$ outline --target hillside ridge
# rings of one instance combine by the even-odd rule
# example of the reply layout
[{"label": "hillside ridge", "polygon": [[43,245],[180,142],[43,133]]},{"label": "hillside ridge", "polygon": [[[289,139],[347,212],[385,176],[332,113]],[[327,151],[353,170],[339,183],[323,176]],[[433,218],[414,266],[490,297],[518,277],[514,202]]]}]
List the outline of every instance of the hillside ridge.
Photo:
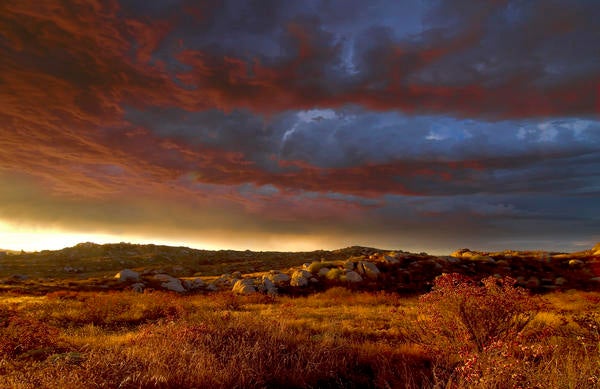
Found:
[{"label": "hillside ridge", "polygon": [[361,246],[351,246],[334,250],[318,250],[302,252],[207,250],[162,245],[121,243],[101,244],[86,242],[60,250],[47,250],[31,253],[4,253],[0,259],[0,290],[27,293],[45,293],[57,290],[114,290],[131,289],[139,291],[165,289],[181,293],[197,293],[221,290],[231,290],[237,293],[304,294],[326,289],[333,286],[343,286],[354,289],[418,293],[428,290],[436,276],[445,273],[458,273],[477,278],[488,276],[513,277],[517,284],[536,292],[570,289],[597,289],[600,285],[600,244],[591,249],[574,253],[505,250],[500,252],[490,252],[461,249],[446,257],[398,250],[393,251]]}]

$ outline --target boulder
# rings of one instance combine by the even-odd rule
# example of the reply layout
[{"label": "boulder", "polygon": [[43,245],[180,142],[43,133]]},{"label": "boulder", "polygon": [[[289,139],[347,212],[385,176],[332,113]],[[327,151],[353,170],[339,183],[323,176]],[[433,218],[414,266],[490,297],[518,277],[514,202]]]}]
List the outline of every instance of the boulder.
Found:
[{"label": "boulder", "polygon": [[290,285],[293,286],[302,287],[308,285],[309,281],[311,277],[311,273],[305,270],[298,270],[293,273],[291,278]]},{"label": "boulder", "polygon": [[327,267],[324,267],[320,269],[319,268],[318,275],[322,277],[327,275],[326,274],[331,270]]},{"label": "boulder", "polygon": [[178,278],[173,277],[167,274],[158,274],[154,276],[154,279],[161,282],[161,287],[167,290],[182,293],[186,291],[181,282]]},{"label": "boulder", "polygon": [[367,278],[372,279],[377,279],[380,274],[380,272],[376,265],[374,263],[366,261],[360,261],[357,265],[357,271],[358,273],[366,276]]},{"label": "boulder", "polygon": [[206,290],[209,291],[218,291],[219,288],[218,287],[215,283],[210,283],[206,286]]},{"label": "boulder", "polygon": [[257,292],[256,288],[254,286],[254,279],[241,279],[243,280],[238,280],[233,286],[232,290],[234,293],[241,294],[252,294]]},{"label": "boulder", "polygon": [[495,259],[489,256],[480,256],[476,258],[478,261],[487,263],[494,264],[496,263]]},{"label": "boulder", "polygon": [[182,281],[182,283],[185,289],[190,290],[196,290],[205,287],[205,282],[200,278],[195,278],[191,279],[186,279]]},{"label": "boulder", "polygon": [[129,269],[124,269],[119,272],[114,276],[118,281],[123,282],[131,281],[134,282],[138,282],[140,279],[140,275],[139,273]]},{"label": "boulder", "polygon": [[452,256],[447,256],[443,257],[448,263],[455,264],[460,262],[461,261],[460,258]]},{"label": "boulder", "polygon": [[277,288],[271,280],[267,277],[263,277],[260,282],[258,286],[258,291],[264,293],[266,293],[272,295],[276,295],[278,291],[277,292]]},{"label": "boulder", "polygon": [[384,255],[386,256],[383,256],[382,262],[389,264],[398,264],[400,261],[396,258],[388,255]]},{"label": "boulder", "polygon": [[470,257],[474,255],[469,249],[465,248],[464,248],[456,251],[451,254],[452,257],[461,258],[466,258]]},{"label": "boulder", "polygon": [[271,272],[268,277],[270,281],[271,281],[276,285],[280,285],[284,283],[289,282],[291,278],[288,274],[277,272]]},{"label": "boulder", "polygon": [[569,259],[568,265],[571,267],[578,268],[583,266],[584,264],[585,263],[581,260],[577,259],[571,259],[570,261]]},{"label": "boulder", "polygon": [[348,260],[344,262],[344,269],[349,270],[354,270],[355,266],[355,263],[353,261],[349,260]]},{"label": "boulder", "polygon": [[362,282],[363,280],[361,276],[361,275],[354,271],[349,271],[345,274],[344,279],[347,281],[353,283],[358,282]]}]

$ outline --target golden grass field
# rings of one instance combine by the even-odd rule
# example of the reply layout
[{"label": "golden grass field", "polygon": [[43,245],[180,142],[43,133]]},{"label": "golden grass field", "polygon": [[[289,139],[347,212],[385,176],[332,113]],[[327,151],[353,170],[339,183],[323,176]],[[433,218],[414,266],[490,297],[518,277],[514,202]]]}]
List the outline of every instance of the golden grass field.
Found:
[{"label": "golden grass field", "polygon": [[[536,296],[495,287],[486,291],[479,286],[460,286],[455,283],[425,296],[406,296],[392,293],[351,291],[340,287],[302,297],[238,296],[228,292],[192,295],[181,295],[157,291],[140,294],[128,291],[96,292],[61,291],[39,296],[5,293],[0,299],[0,387],[7,388],[592,388],[600,386],[600,292],[568,291]],[[507,327],[490,329],[490,325],[499,321]]]}]

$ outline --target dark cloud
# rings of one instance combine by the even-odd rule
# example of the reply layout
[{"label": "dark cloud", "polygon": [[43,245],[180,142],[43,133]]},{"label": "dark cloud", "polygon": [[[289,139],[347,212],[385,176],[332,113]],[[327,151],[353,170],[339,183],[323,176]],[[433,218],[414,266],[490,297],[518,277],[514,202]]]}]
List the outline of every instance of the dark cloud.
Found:
[{"label": "dark cloud", "polygon": [[541,241],[544,235],[563,235],[571,242],[578,233],[591,240],[597,230],[600,170],[599,135],[600,52],[599,3],[592,1],[372,1],[312,0],[303,2],[257,1],[66,1],[42,0],[33,5],[11,0],[0,3],[0,173],[5,176],[0,219],[15,221],[39,219],[42,224],[190,236],[197,230],[212,234],[245,230],[249,239],[286,233],[297,237],[335,235],[370,242],[419,242],[431,236],[431,247],[446,247],[452,239],[470,242],[479,239],[507,242],[516,234]]}]

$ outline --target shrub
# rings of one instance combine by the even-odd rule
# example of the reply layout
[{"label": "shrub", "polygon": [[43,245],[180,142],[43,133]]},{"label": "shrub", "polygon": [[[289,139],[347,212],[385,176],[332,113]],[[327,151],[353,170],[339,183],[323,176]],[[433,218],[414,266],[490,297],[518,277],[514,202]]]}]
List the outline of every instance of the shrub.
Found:
[{"label": "shrub", "polygon": [[326,274],[326,278],[333,281],[333,280],[337,280],[341,278],[344,273],[344,271],[340,269],[334,268],[336,269],[332,269]]},{"label": "shrub", "polygon": [[56,346],[59,330],[35,319],[20,316],[3,309],[0,313],[0,358],[5,357],[13,357],[37,350]]},{"label": "shrub", "polygon": [[489,277],[477,282],[465,276],[457,274],[445,274],[436,278],[432,291],[422,296],[419,300],[418,309],[420,314],[418,321],[424,331],[421,341],[436,354],[448,352],[456,354],[475,350],[481,352],[494,341],[500,338],[506,339],[518,335],[534,316],[540,304],[523,289],[515,287],[515,280],[508,277],[500,279]]}]

